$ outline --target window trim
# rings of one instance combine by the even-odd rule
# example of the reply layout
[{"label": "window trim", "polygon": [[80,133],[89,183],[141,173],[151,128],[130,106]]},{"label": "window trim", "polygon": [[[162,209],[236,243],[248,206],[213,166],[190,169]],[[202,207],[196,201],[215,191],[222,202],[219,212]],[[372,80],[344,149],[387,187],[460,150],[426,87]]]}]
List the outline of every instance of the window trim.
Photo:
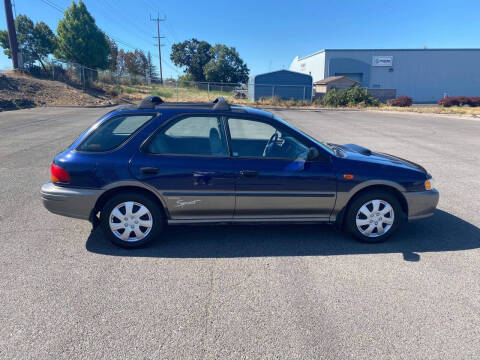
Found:
[{"label": "window trim", "polygon": [[[139,150],[143,153],[149,155],[155,156],[172,157],[179,157],[183,158],[187,157],[202,158],[215,158],[220,159],[231,158],[230,150],[230,146],[227,135],[225,129],[224,115],[215,113],[182,113],[171,117],[163,123],[151,134],[146,138],[140,146]],[[172,125],[184,119],[192,117],[214,117],[218,119],[221,123],[219,127],[220,132],[222,132],[225,137],[226,141],[226,148],[227,152],[226,155],[221,156],[217,155],[182,154],[162,153],[154,153],[149,151],[148,148],[150,144],[154,139],[158,133],[168,126],[173,122]]]},{"label": "window trim", "polygon": [[[227,137],[229,144],[229,148],[231,149],[231,136],[230,129],[228,121],[230,119],[235,119],[255,121],[265,123],[271,126],[276,129],[284,129],[288,132],[293,132],[298,141],[299,136],[303,142],[307,141],[310,145],[309,147],[315,147],[319,152],[324,153],[323,149],[319,149],[317,145],[301,134],[277,121],[273,124],[269,119],[260,118],[256,117],[248,117],[233,115],[235,116],[228,116],[228,115],[224,117],[225,125],[228,130],[227,133]],[[322,163],[331,162],[331,157],[327,155],[325,159],[321,158],[310,160],[300,158],[292,159],[294,158],[274,157],[252,156],[233,156],[233,152],[230,149],[230,155],[232,159],[271,160],[295,161],[312,162],[318,162]],[[278,123],[278,127],[276,126]]]},{"label": "window trim", "polygon": [[[133,138],[145,127],[161,115],[161,113],[155,112],[151,112],[141,113],[133,112],[131,113],[124,113],[112,116],[106,119],[99,124],[97,128],[91,131],[92,128],[96,123],[90,127],[87,131],[90,131],[80,143],[72,151],[85,154],[103,154],[110,153],[116,151],[124,146]],[[153,116],[143,124],[119,144],[115,147],[111,149],[102,151],[88,151],[79,149],[84,143],[86,141],[95,133],[98,128],[102,126],[108,122],[114,119],[123,116],[129,117],[132,116]]]}]

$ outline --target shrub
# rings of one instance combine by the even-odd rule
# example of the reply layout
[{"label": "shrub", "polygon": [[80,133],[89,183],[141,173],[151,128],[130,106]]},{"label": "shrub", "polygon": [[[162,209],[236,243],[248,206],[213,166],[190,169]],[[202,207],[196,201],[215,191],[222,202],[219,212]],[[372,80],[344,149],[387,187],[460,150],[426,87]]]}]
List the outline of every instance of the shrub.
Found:
[{"label": "shrub", "polygon": [[472,107],[476,107],[480,106],[480,97],[476,96],[477,97],[470,97],[469,100],[468,105]]},{"label": "shrub", "polygon": [[438,105],[445,107],[458,106],[459,104],[458,99],[455,97],[446,97],[444,98],[443,98],[438,101]]},{"label": "shrub", "polygon": [[325,95],[322,100],[323,105],[327,106],[338,107],[340,104],[341,106],[341,101],[339,93],[334,89],[329,91],[325,94]]},{"label": "shrub", "polygon": [[122,92],[129,94],[137,93],[138,92],[137,90],[133,88],[126,87],[122,89]]},{"label": "shrub", "polygon": [[457,106],[461,106],[468,105],[472,107],[480,106],[480,97],[472,97],[458,96],[455,96],[451,97],[447,97],[443,98],[438,101],[438,105],[445,107]]},{"label": "shrub", "polygon": [[367,90],[356,86],[345,90],[337,91],[333,89],[327,92],[325,96],[317,101],[316,102],[326,106],[336,107],[341,106],[379,106],[379,101],[375,98],[369,94]]},{"label": "shrub", "polygon": [[360,103],[366,101],[364,100],[368,97],[368,93],[366,89],[363,89],[357,86],[354,87],[349,89],[345,91],[345,99],[347,104],[350,105],[356,105]]},{"label": "shrub", "polygon": [[286,107],[296,106],[303,105],[302,102],[296,99],[292,98],[289,99],[284,101]]},{"label": "shrub", "polygon": [[105,93],[110,96],[114,97],[118,96],[121,92],[122,91],[121,87],[117,85],[118,86],[111,86],[106,89]]},{"label": "shrub", "polygon": [[403,107],[408,107],[412,105],[412,98],[408,96],[404,95],[401,95],[394,99],[387,100],[387,104],[392,106]]}]

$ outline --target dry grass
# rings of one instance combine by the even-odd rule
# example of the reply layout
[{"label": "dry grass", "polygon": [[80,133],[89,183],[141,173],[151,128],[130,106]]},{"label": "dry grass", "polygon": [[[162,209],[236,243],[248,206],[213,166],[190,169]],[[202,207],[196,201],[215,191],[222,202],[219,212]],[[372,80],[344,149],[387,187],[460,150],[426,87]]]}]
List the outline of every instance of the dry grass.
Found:
[{"label": "dry grass", "polygon": [[[263,107],[309,109],[326,109],[318,104],[303,101],[293,100],[284,100],[277,98],[268,98],[253,102],[247,99],[237,99],[232,96],[232,92],[210,91],[184,87],[175,88],[175,87],[152,85],[112,85],[98,84],[98,91],[90,90],[86,94],[81,90],[59,82],[42,79],[37,79],[20,73],[11,72],[2,74],[0,88],[0,110],[35,106],[76,105],[90,106],[124,102],[137,103],[148,95],[156,95],[168,102],[211,102],[219,96],[223,96],[232,104]],[[480,117],[480,107],[437,107],[433,106],[425,107],[414,106],[408,107],[394,107],[383,104],[379,107],[350,107],[328,108],[334,110],[345,110],[388,111],[462,115]]]},{"label": "dry grass", "polygon": [[38,106],[63,106],[67,105],[82,106],[100,106],[112,104],[110,97],[101,92],[92,90],[85,93],[80,89],[61,82],[43,79],[39,79],[20,73],[11,71],[0,75],[0,111],[5,110],[13,110]]},{"label": "dry grass", "polygon": [[[325,109],[325,107],[307,101],[289,100],[285,100],[277,98],[268,98],[259,100],[254,102],[247,99],[237,99],[233,97],[231,92],[210,91],[210,92],[193,88],[180,87],[177,89],[173,87],[153,85],[152,86],[142,85],[121,85],[119,91],[120,101],[137,102],[149,95],[153,95],[160,96],[165,102],[210,102],[220,96],[225,97],[229,103],[240,105],[267,107],[289,108],[310,109]],[[405,107],[395,107],[384,104],[378,107],[364,107],[366,106],[329,108],[327,109],[351,110],[413,112],[420,113],[454,114],[467,115],[480,115],[480,108],[464,107],[451,107],[447,108],[441,107],[419,107],[415,106]]]},{"label": "dry grass", "polygon": [[149,95],[160,96],[165,102],[211,102],[218,97],[223,97],[231,104],[252,106],[290,108],[319,108],[310,102],[294,100],[285,100],[277,98],[268,98],[259,100],[254,102],[247,99],[238,99],[233,97],[232,92],[210,91],[202,90],[194,88],[178,87],[178,89],[174,87],[162,86],[154,85],[150,86],[142,85],[131,85],[127,86],[121,85],[122,86],[106,89],[107,93],[118,95],[120,101],[137,102]]},{"label": "dry grass", "polygon": [[193,88],[178,87],[178,89],[174,87],[162,86],[152,85],[154,86],[136,85],[124,86],[122,85],[114,89],[108,89],[107,92],[116,92],[120,98],[126,101],[136,102],[149,95],[160,96],[165,102],[211,102],[216,98],[221,96],[226,98],[230,103],[246,105],[250,103],[247,99],[236,99],[233,97],[231,92],[211,91],[210,92]]},{"label": "dry grass", "polygon": [[366,110],[387,111],[407,112],[424,113],[449,114],[472,115],[480,115],[480,107],[470,107],[466,106],[462,107],[454,106],[456,107],[437,107],[433,106],[429,107],[421,107],[417,106],[405,107],[396,107],[385,105],[378,107],[371,107],[365,108]]}]

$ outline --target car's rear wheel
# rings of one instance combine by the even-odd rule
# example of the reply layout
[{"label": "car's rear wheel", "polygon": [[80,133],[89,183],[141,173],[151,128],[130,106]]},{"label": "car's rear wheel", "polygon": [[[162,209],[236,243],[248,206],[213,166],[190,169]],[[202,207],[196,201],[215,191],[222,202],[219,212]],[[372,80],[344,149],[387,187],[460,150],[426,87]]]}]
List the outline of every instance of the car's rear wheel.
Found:
[{"label": "car's rear wheel", "polygon": [[394,233],[400,224],[402,219],[402,208],[397,198],[393,195],[387,192],[379,191],[373,191],[361,195],[352,202],[347,210],[346,219],[346,226],[350,233],[363,242],[375,243],[384,241]]},{"label": "car's rear wheel", "polygon": [[114,243],[120,246],[131,248],[143,246],[156,238],[164,227],[164,218],[163,213],[157,204],[149,197],[139,193],[127,193],[117,195],[108,200],[101,211],[100,222],[102,228],[106,236]]}]

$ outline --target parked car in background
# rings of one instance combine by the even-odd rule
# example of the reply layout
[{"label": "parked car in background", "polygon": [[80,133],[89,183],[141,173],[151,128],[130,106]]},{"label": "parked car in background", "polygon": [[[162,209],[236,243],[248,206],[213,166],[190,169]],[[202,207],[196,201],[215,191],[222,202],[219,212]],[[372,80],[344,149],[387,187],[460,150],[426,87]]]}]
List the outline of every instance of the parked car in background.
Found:
[{"label": "parked car in background", "polygon": [[303,222],[336,223],[362,241],[379,242],[391,236],[404,220],[423,219],[433,214],[439,198],[430,174],[421,166],[394,156],[375,152],[353,144],[339,145],[318,141],[266,111],[230,105],[221,97],[211,104],[165,103],[158,97],[148,97],[138,106],[124,106],[109,112],[88,129],[66,150],[55,156],[51,168],[51,181],[42,186],[41,193],[45,207],[55,214],[90,220],[94,225],[100,224],[107,237],[116,244],[127,247],[137,247],[160,237],[166,224],[272,222]]},{"label": "parked car in background", "polygon": [[240,84],[240,85],[235,87],[233,90],[233,95],[235,99],[246,99],[247,97],[247,91],[248,93],[247,85],[245,84]]}]

